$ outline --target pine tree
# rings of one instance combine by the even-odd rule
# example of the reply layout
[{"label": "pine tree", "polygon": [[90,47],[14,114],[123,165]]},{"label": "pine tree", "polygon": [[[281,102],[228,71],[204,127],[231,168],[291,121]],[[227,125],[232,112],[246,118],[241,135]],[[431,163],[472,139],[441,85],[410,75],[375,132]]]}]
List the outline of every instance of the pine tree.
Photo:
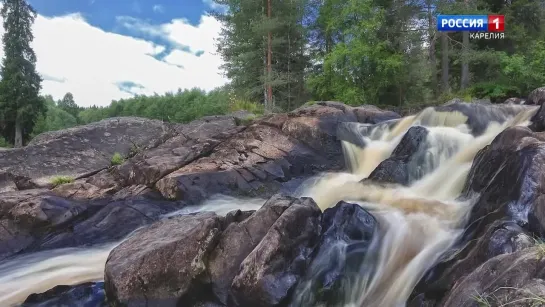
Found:
[{"label": "pine tree", "polygon": [[308,67],[309,57],[305,53],[307,38],[303,24],[307,0],[290,0],[280,1],[264,0],[260,1],[252,0],[214,0],[217,4],[226,6],[228,10],[211,13],[223,24],[222,34],[219,40],[218,50],[225,62],[223,69],[230,81],[237,97],[255,102],[263,102],[269,111],[275,108],[288,109],[298,106],[305,101],[304,72]]},{"label": "pine tree", "polygon": [[3,60],[0,74],[2,78],[0,82],[0,115],[5,126],[3,133],[4,137],[14,143],[15,147],[21,147],[24,139],[28,138],[39,115],[46,111],[44,100],[39,95],[42,79],[36,71],[36,56],[30,45],[33,39],[32,26],[37,14],[30,4],[23,0],[3,0],[0,13],[3,18],[5,32],[2,39],[4,47],[5,56]]}]

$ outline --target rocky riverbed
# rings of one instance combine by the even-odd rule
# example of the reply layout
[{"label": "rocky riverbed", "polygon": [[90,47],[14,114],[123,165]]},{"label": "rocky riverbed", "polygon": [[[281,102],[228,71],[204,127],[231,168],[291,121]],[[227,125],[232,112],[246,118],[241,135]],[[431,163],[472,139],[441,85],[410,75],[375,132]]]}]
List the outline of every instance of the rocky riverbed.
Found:
[{"label": "rocky riverbed", "polygon": [[[353,303],[362,307],[399,300],[409,306],[496,306],[507,303],[513,306],[534,306],[545,301],[545,267],[542,238],[545,234],[545,175],[545,114],[541,88],[530,94],[531,105],[451,102],[407,117],[371,106],[352,107],[336,102],[321,102],[284,114],[273,114],[244,125],[233,116],[212,116],[184,125],[137,118],[115,118],[84,126],[40,135],[23,149],[0,150],[0,282],[7,287],[0,294],[3,305],[52,306],[335,306]],[[90,254],[97,245],[103,248],[96,265],[101,274],[73,274],[71,278],[32,283],[33,278],[26,279],[23,289],[8,288],[7,284],[19,285],[25,268],[39,271],[41,262],[55,259],[57,250],[75,256],[71,248],[88,249]],[[407,224],[408,230],[423,234],[395,241],[394,217]],[[70,176],[72,182],[56,186],[51,181],[57,176]],[[202,206],[218,195],[224,196],[222,205]],[[114,152],[127,158],[119,165],[111,165]],[[434,232],[416,228],[436,224]],[[343,195],[326,201],[333,191]],[[398,286],[393,280],[402,280],[407,287]],[[61,263],[48,267],[61,271]],[[252,202],[250,208],[239,205]],[[394,300],[391,292],[399,290]]]}]

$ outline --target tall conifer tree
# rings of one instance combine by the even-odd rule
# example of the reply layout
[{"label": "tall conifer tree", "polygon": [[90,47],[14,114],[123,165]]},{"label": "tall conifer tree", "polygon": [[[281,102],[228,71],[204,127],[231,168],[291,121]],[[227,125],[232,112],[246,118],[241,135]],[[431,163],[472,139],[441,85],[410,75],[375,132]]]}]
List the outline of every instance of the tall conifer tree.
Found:
[{"label": "tall conifer tree", "polygon": [[44,113],[46,109],[44,101],[39,96],[42,80],[35,67],[36,55],[30,45],[33,39],[32,26],[37,15],[35,10],[24,0],[2,0],[2,6],[0,13],[3,18],[3,24],[5,32],[2,38],[5,56],[2,61],[0,87],[0,119],[4,124],[3,134],[5,138],[13,142],[16,147],[22,147],[23,139],[29,136],[40,113]]}]

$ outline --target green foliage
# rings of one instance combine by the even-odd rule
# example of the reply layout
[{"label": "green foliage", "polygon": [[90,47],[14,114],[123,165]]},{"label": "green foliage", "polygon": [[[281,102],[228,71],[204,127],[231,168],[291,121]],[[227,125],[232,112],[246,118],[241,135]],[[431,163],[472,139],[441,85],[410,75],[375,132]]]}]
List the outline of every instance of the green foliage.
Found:
[{"label": "green foliage", "polygon": [[4,138],[0,136],[0,147],[3,148],[11,148],[12,146],[12,144],[8,143]]},{"label": "green foliage", "polygon": [[3,18],[3,25],[5,32],[2,38],[5,56],[2,61],[0,88],[0,123],[2,136],[17,147],[22,146],[24,141],[28,138],[39,115],[45,111],[44,100],[38,96],[42,80],[35,67],[36,57],[31,45],[33,39],[32,26],[37,15],[33,8],[25,0],[3,0],[0,14]]},{"label": "green foliage", "polygon": [[236,96],[231,94],[229,110],[232,112],[238,111],[240,110],[244,110],[257,115],[261,115],[264,114],[264,105],[260,103],[255,103],[244,99],[236,98]]},{"label": "green foliage", "polygon": [[67,176],[56,176],[52,178],[50,182],[54,187],[64,184],[68,183],[72,183],[74,180],[74,178]]},{"label": "green foliage", "polygon": [[[225,71],[227,77],[231,79],[231,85],[236,94],[244,99],[261,103],[265,102],[265,91],[268,86],[272,88],[274,104],[270,106],[270,111],[275,105],[283,109],[291,109],[301,105],[308,98],[305,86],[305,70],[309,65],[309,57],[306,51],[307,36],[303,21],[306,12],[308,0],[275,1],[269,0],[271,4],[271,17],[268,17],[267,1],[243,0],[214,0],[215,3],[226,6],[228,10],[212,12],[214,16],[222,23],[223,27],[218,44],[218,50],[226,64],[222,67]],[[271,65],[271,73],[268,74],[266,56],[269,46],[272,54]],[[270,46],[267,39],[270,34],[271,39]]]},{"label": "green foliage", "polygon": [[45,114],[41,114],[38,118],[32,132],[32,138],[44,132],[50,131],[54,131],[68,128],[76,126],[78,122],[77,118],[57,106],[50,95],[45,97],[47,111]]},{"label": "green foliage", "polygon": [[111,159],[111,164],[114,165],[118,165],[122,164],[125,160],[121,154],[117,152],[114,154]]},{"label": "green foliage", "polygon": [[73,95],[70,93],[66,93],[62,100],[61,100],[57,102],[57,107],[61,109],[71,115],[75,118],[76,118],[77,120],[80,109],[75,102],[74,99]]},{"label": "green foliage", "polygon": [[207,93],[199,89],[183,90],[179,90],[176,94],[172,93],[168,93],[164,95],[142,96],[114,101],[108,107],[90,107],[79,112],[79,121],[84,124],[101,120],[109,117],[126,116],[134,116],[162,120],[168,122],[172,122],[185,123],[204,116],[224,114],[229,113],[229,100],[227,92],[221,88]]}]

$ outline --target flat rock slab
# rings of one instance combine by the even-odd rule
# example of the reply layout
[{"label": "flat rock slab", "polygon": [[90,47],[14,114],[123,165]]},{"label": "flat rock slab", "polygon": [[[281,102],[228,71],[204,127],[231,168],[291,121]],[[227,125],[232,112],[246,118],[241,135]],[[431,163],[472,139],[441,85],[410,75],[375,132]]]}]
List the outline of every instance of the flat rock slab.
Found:
[{"label": "flat rock slab", "polygon": [[125,157],[132,151],[136,151],[154,147],[173,135],[175,132],[171,125],[160,121],[130,117],[120,117],[100,121],[95,123],[54,132],[48,132],[38,136],[25,147],[0,151],[0,173],[6,173],[27,178],[39,185],[47,187],[52,177],[61,175],[76,178],[106,168],[111,165],[111,159],[116,151]]}]

